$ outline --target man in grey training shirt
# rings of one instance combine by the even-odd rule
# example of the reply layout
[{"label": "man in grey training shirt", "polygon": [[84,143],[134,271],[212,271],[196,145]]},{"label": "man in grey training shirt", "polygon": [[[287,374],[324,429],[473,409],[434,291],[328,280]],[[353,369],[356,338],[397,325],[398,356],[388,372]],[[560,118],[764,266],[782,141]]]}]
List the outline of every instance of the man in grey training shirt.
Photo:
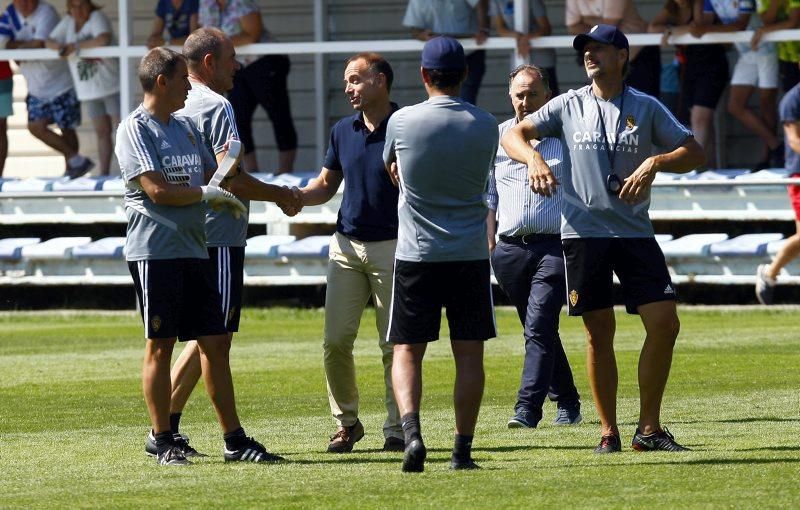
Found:
[{"label": "man in grey training shirt", "polygon": [[420,431],[421,369],[427,343],[438,339],[442,306],[446,307],[456,368],[455,396],[456,434],[451,463],[451,469],[474,469],[478,467],[471,458],[471,446],[484,386],[483,341],[496,336],[491,292],[486,230],[487,209],[484,197],[488,175],[497,150],[497,122],[493,116],[457,96],[467,70],[463,47],[454,38],[436,37],[427,42],[422,51],[421,66],[422,80],[430,98],[425,102],[399,110],[389,119],[383,156],[387,169],[400,187],[398,215],[399,224],[392,303],[390,312],[389,341],[394,343],[393,383],[405,438],[403,471],[423,472],[426,452]]},{"label": "man in grey training shirt", "polygon": [[[239,140],[231,104],[221,94],[231,89],[234,75],[239,68],[233,43],[221,30],[214,28],[200,28],[191,34],[184,43],[183,52],[188,62],[189,80],[192,86],[183,108],[175,115],[188,117],[201,133],[203,143],[210,153],[215,155],[217,163],[221,162],[227,153],[228,140]],[[216,211],[208,209],[205,225],[209,260],[206,266],[210,278],[217,283],[229,344],[239,325],[242,299],[244,259],[248,221],[247,213],[236,217],[225,210]],[[200,455],[179,432],[180,419],[184,408],[201,375],[201,360],[199,347],[196,342],[190,340],[180,354],[171,371],[172,393],[170,408],[170,423],[172,431],[187,457]],[[298,205],[290,189],[265,183],[246,173],[237,172],[234,177],[226,179],[222,185],[244,201],[249,207],[249,200],[279,202],[293,208]],[[146,451],[152,455],[155,451],[154,437],[150,434],[146,443]]]},{"label": "man in grey training shirt", "polygon": [[143,367],[143,389],[151,420],[158,464],[164,465],[184,465],[189,463],[171,430],[169,419],[170,391],[170,360],[176,340],[196,339],[201,353],[205,383],[224,433],[226,461],[268,461],[270,455],[261,444],[246,436],[237,415],[228,356],[228,345],[219,294],[206,269],[205,201],[214,208],[230,207],[240,215],[246,212],[245,207],[228,191],[204,185],[216,169],[216,162],[202,143],[202,135],[190,121],[172,114],[182,107],[190,88],[187,65],[183,56],[167,48],[154,48],[141,59],[138,73],[144,96],[142,104],[121,123],[117,133],[116,153],[127,188],[125,204],[128,220],[126,256],[133,279],[145,328],[146,346]]},{"label": "man in grey training shirt", "polygon": [[[587,369],[602,428],[602,439],[595,451],[603,454],[622,450],[616,415],[617,369],[613,346],[615,327],[612,296],[612,272],[616,274],[622,286],[627,312],[639,314],[647,333],[639,362],[640,416],[631,444],[635,450],[685,450],[660,423],[661,403],[671,364],[673,347],[679,331],[675,291],[662,253],[655,239],[648,212],[651,185],[658,171],[685,172],[705,163],[703,150],[686,130],[659,101],[622,83],[628,66],[629,48],[626,36],[613,25],[598,25],[575,38],[572,46],[582,54],[591,85],[562,94],[508,132],[501,142],[510,157],[527,164],[530,187],[536,193],[551,197],[557,186],[563,185],[562,223],[561,232],[566,264],[569,315],[582,315],[588,341]],[[528,141],[550,136],[560,137],[568,152],[562,180],[556,178],[540,154],[531,147]],[[656,147],[666,153],[654,155]]]},{"label": "man in grey training shirt", "polygon": [[[542,417],[543,403],[548,394],[559,406],[554,423],[561,425],[578,424],[582,420],[579,397],[568,361],[558,333],[560,312],[565,300],[564,262],[560,238],[561,190],[557,190],[553,198],[542,197],[531,192],[527,184],[527,165],[509,158],[500,146],[489,179],[487,228],[492,267],[498,282],[517,310],[524,329],[525,353],[522,375],[513,417],[508,421],[508,428],[535,428]],[[528,64],[517,67],[510,75],[509,94],[516,115],[499,126],[500,137],[530,114],[544,106],[552,96],[543,69]],[[561,176],[564,157],[560,138],[550,137],[541,140],[536,148],[557,176]],[[500,241],[495,245],[497,233]]]}]

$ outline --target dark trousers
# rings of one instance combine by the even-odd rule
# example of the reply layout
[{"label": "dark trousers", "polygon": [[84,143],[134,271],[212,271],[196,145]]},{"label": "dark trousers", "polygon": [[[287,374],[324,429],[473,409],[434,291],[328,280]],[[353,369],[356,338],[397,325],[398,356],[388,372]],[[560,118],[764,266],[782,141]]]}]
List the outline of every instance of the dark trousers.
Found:
[{"label": "dark trousers", "polygon": [[461,87],[461,97],[466,101],[476,106],[478,93],[486,67],[485,61],[486,55],[486,50],[478,50],[466,55],[466,59],[468,68],[468,73],[466,78]]},{"label": "dark trousers", "polygon": [[525,342],[525,355],[521,380],[515,409],[524,408],[532,412],[537,421],[541,419],[544,400],[548,395],[562,407],[572,407],[578,403],[579,395],[575,386],[571,370],[558,333],[560,311],[566,300],[566,290],[564,260],[559,236],[539,236],[529,241],[530,235],[525,238],[528,244],[504,242],[500,240],[490,258],[496,279],[516,308],[522,325]]}]

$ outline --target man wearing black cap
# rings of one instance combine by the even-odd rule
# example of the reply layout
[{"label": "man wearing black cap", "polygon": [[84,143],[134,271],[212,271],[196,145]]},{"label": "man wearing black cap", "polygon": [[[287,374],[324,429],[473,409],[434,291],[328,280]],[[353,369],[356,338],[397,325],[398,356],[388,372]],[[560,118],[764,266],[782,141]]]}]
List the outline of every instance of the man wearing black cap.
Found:
[{"label": "man wearing black cap", "polygon": [[[659,101],[623,84],[629,54],[627,37],[613,25],[597,25],[574,39],[573,47],[582,54],[591,85],[560,95],[505,134],[502,144],[509,156],[528,165],[529,185],[534,192],[551,197],[557,186],[564,184],[561,234],[566,264],[569,315],[582,315],[588,341],[587,369],[602,429],[602,438],[596,453],[610,453],[622,450],[615,409],[618,380],[613,343],[615,328],[612,291],[612,272],[620,280],[627,312],[640,315],[646,334],[639,362],[640,416],[631,446],[638,451],[658,450],[675,451],[685,450],[660,423],[660,407],[671,364],[673,348],[680,327],[675,304],[676,294],[663,255],[656,241],[648,212],[651,185],[658,171],[685,172],[705,163],[704,151],[690,134]],[[570,155],[560,183],[542,158],[528,141],[550,136],[560,137]]]},{"label": "man wearing black cap", "polygon": [[398,215],[399,225],[388,339],[394,344],[393,385],[401,416],[406,445],[402,469],[408,472],[423,472],[426,452],[420,431],[421,366],[427,343],[439,339],[442,306],[446,307],[456,371],[455,394],[456,434],[451,463],[451,469],[474,469],[478,467],[471,458],[471,446],[484,386],[483,341],[496,336],[491,292],[484,192],[497,148],[497,122],[493,116],[458,97],[466,71],[464,52],[457,40],[447,37],[437,37],[427,42],[422,52],[421,75],[429,99],[422,103],[401,109],[390,118],[385,138],[384,163],[400,190]]}]

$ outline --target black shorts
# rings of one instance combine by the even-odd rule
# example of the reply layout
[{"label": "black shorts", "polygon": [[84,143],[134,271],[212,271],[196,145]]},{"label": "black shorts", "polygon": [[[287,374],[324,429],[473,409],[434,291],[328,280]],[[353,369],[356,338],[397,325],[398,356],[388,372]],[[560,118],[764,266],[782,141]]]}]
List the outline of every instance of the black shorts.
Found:
[{"label": "black shorts", "polygon": [[241,309],[243,285],[243,271],[245,251],[245,247],[208,247],[209,260],[206,265],[207,276],[212,282],[216,282],[216,286],[220,295],[221,307],[226,327],[228,332],[237,332],[239,328]]},{"label": "black shorts", "polygon": [[213,281],[209,279],[207,269],[208,261],[204,259],[169,259],[165,260],[148,260],[127,262],[134,281],[140,311],[145,327],[145,338],[155,339],[176,337],[181,341],[193,340],[201,336],[226,334],[220,303],[220,296]]},{"label": "black shorts", "polygon": [[486,260],[443,262],[412,262],[396,260],[388,337],[389,342],[403,344],[425,343],[439,339],[442,306],[446,308],[451,340],[486,340],[496,336],[496,330],[490,279],[490,263]]},{"label": "black shorts", "polygon": [[562,240],[565,258],[567,285],[567,302],[569,315],[578,316],[585,312],[613,307],[613,279],[612,270],[617,276],[621,284],[627,313],[636,314],[638,306],[654,302],[678,299],[662,251],[654,238],[584,238]]},{"label": "black shorts", "polygon": [[682,86],[682,104],[689,109],[693,106],[701,106],[715,110],[730,80],[728,61],[723,51],[722,57],[718,60],[697,62],[688,61],[685,68]]}]

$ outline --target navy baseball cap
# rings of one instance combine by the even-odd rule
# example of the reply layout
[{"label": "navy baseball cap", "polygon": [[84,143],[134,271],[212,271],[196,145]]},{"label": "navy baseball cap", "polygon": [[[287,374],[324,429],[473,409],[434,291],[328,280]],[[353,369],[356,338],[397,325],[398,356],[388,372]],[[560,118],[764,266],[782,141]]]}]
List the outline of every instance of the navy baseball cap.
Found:
[{"label": "navy baseball cap", "polygon": [[629,50],[629,44],[626,36],[615,25],[599,24],[592,27],[587,33],[577,35],[573,41],[573,46],[575,50],[582,52],[586,44],[592,41],[612,45],[619,49],[624,49]]},{"label": "navy baseball cap", "polygon": [[446,36],[438,36],[427,41],[423,48],[421,56],[421,65],[424,69],[439,70],[460,70],[466,68],[466,59],[462,45],[456,39]]}]

